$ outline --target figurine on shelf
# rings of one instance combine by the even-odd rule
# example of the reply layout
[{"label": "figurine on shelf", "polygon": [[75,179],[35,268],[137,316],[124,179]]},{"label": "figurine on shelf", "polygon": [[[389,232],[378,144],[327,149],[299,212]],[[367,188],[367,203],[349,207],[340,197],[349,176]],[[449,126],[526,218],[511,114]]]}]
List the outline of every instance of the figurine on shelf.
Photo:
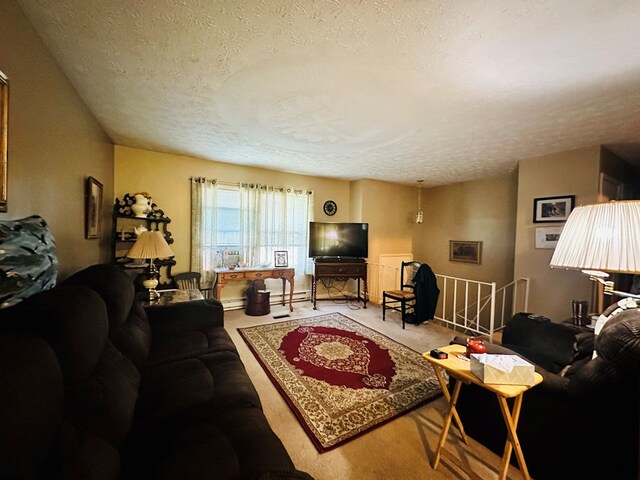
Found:
[{"label": "figurine on shelf", "polygon": [[143,225],[139,225],[138,227],[134,227],[134,232],[136,236],[138,236],[142,233],[149,230]]},{"label": "figurine on shelf", "polygon": [[135,217],[146,218],[147,214],[151,212],[151,202],[149,197],[145,196],[144,192],[135,194],[135,204],[131,205],[131,209]]}]

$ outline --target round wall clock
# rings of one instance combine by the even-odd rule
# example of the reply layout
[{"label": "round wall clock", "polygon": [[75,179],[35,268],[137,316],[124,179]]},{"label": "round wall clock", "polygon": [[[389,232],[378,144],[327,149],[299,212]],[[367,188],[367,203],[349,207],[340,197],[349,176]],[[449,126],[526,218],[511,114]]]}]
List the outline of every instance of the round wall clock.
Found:
[{"label": "round wall clock", "polygon": [[325,214],[329,216],[333,216],[337,211],[337,206],[335,202],[331,200],[329,200],[324,203],[323,208]]}]

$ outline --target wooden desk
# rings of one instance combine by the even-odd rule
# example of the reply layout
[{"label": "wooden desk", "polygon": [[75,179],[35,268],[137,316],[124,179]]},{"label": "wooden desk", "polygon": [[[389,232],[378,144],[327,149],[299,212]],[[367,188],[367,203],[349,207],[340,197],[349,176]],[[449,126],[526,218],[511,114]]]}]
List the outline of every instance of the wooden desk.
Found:
[{"label": "wooden desk", "polygon": [[[461,345],[450,345],[439,349],[448,353],[449,357],[445,359],[436,359],[430,356],[429,352],[424,353],[424,357],[430,362],[435,372],[444,396],[449,403],[449,408],[444,420],[444,424],[432,464],[434,471],[438,465],[453,417],[459,429],[464,442],[468,444],[468,440],[461,421],[455,407],[462,384],[472,383],[495,393],[507,428],[508,436],[505,446],[499,478],[501,480],[506,479],[512,453],[514,449],[522,475],[527,480],[531,478],[528,471],[522,450],[516,433],[516,429],[521,407],[524,392],[543,381],[540,374],[535,373],[535,384],[530,386],[518,385],[500,385],[484,383],[470,371],[470,362],[457,357],[458,353],[464,355],[466,348]],[[443,371],[457,380],[452,394],[449,393]],[[514,403],[512,411],[509,410],[507,398],[514,398]],[[462,468],[453,457],[446,456]],[[479,478],[474,473],[467,472],[473,478]],[[477,415],[483,415],[480,410]]]},{"label": "wooden desk", "polygon": [[217,299],[221,299],[221,292],[223,287],[230,281],[244,281],[271,278],[278,279],[282,279],[282,285],[283,289],[282,298],[282,305],[285,305],[286,281],[288,280],[290,285],[289,304],[290,311],[293,311],[292,302],[294,287],[295,268],[255,267],[256,268],[248,267],[245,268],[236,268],[232,270],[225,268],[217,268],[214,270],[216,274],[216,278],[214,294]]},{"label": "wooden desk", "polygon": [[[317,295],[317,286],[318,280],[328,279],[337,280],[346,280],[352,278],[357,280],[357,295],[355,299],[358,301],[363,300],[363,308],[367,308],[367,262],[314,262],[314,271],[312,279],[311,302],[312,300],[314,310],[316,309]],[[360,296],[360,281],[363,280],[363,297]]]}]

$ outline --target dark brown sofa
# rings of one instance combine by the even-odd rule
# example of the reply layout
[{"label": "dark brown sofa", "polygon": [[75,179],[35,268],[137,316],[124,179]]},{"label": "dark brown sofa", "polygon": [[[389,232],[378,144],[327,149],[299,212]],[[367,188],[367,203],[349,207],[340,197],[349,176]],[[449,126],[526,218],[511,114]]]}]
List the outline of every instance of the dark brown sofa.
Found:
[{"label": "dark brown sofa", "polygon": [[[612,316],[598,335],[570,325],[553,322],[546,318],[524,313],[517,314],[508,322],[503,334],[501,345],[488,345],[488,352],[520,355],[534,364],[535,370],[543,376],[543,382],[525,393],[517,431],[530,474],[538,480],[551,479],[599,479],[638,480],[640,401],[640,309],[630,309]],[[475,385],[464,385],[461,390],[457,408],[467,433],[500,456],[504,450],[506,431],[495,395]],[[451,342],[464,344],[467,337],[457,337]],[[597,359],[592,357],[594,346],[598,353]],[[512,464],[518,464],[512,455]]]},{"label": "dark brown sofa", "polygon": [[223,309],[217,300],[201,300],[145,310],[135,298],[133,281],[119,266],[95,265],[78,272],[54,288],[31,295],[18,303],[0,310],[0,478],[31,479],[311,479],[307,474],[297,471],[282,443],[269,426],[257,393],[230,338],[223,327]]}]

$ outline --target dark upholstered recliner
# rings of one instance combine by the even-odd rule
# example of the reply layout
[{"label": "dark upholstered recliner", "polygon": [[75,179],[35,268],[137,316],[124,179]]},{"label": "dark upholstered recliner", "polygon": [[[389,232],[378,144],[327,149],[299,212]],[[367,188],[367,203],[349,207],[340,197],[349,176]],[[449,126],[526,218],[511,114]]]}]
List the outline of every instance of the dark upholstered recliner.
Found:
[{"label": "dark upholstered recliner", "polygon": [[[526,314],[517,314],[508,323],[503,333],[502,345],[489,345],[488,352],[519,354],[533,363],[537,372],[543,376],[543,382],[525,393],[517,430],[529,471],[536,480],[553,479],[599,479],[608,478],[638,480],[640,385],[640,309],[631,309],[611,317],[595,340],[596,358],[592,358],[594,334],[570,325],[555,323],[545,318]],[[464,385],[461,391],[457,408],[467,433],[501,456],[505,445],[506,430],[494,395],[475,385]],[[452,343],[465,343],[466,337],[456,337]],[[512,456],[512,463],[518,464]]]},{"label": "dark upholstered recliner", "polygon": [[146,309],[135,299],[134,284],[121,268],[109,265],[95,265],[78,272],[59,285],[0,310],[0,478],[25,479],[181,479],[310,479],[308,475],[296,470],[286,450],[264,416],[259,399],[233,343],[223,326],[223,308],[217,300],[204,300]]}]

